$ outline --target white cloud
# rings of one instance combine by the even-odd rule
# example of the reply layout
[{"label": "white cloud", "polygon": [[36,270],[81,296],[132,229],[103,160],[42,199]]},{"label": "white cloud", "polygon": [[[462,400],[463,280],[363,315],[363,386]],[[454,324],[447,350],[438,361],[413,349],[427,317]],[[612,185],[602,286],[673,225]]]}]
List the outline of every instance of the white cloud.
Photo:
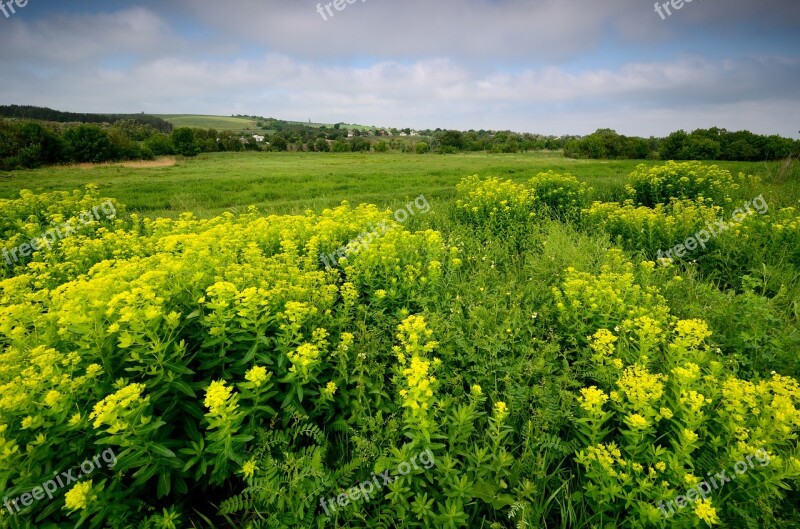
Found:
[{"label": "white cloud", "polygon": [[[661,21],[646,5],[628,0],[613,2],[574,0],[437,0],[436,4],[415,0],[357,2],[326,23],[314,12],[316,2],[245,0],[230,4],[201,0],[179,0],[168,8],[146,3],[97,14],[50,14],[41,18],[19,16],[0,33],[0,48],[15,51],[0,55],[0,100],[4,103],[33,104],[74,111],[232,114],[258,114],[288,119],[355,122],[396,126],[512,129],[548,133],[583,133],[609,126],[624,133],[661,134],[680,128],[718,125],[794,136],[797,126],[785,119],[797,110],[800,58],[794,48],[782,54],[728,50],[712,61],[708,49],[686,54],[672,33],[700,23],[708,25],[704,38],[717,47],[738,41],[713,36],[724,28],[719,19],[767,24],[781,32],[789,16],[800,15],[800,4],[774,0],[770,3],[785,8],[784,17],[760,11],[752,2],[730,0],[724,7],[709,1],[688,5],[670,21]],[[669,42],[671,46],[642,44],[646,39]]]}]

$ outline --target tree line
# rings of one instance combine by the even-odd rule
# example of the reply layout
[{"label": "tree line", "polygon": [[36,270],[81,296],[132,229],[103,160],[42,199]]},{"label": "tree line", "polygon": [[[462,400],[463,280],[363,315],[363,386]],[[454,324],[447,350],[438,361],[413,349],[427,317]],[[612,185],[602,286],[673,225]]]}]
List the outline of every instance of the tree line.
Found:
[{"label": "tree line", "polygon": [[122,120],[134,121],[144,125],[149,125],[159,132],[166,133],[171,133],[173,129],[172,124],[156,116],[145,114],[98,114],[63,112],[44,107],[40,107],[25,105],[0,105],[0,116],[10,118],[25,119],[63,123],[75,123],[114,124]]},{"label": "tree line", "polygon": [[[393,152],[414,154],[476,152],[509,153],[544,150],[563,151],[566,157],[601,159],[643,159],[755,161],[783,159],[789,156],[800,156],[800,142],[779,136],[763,136],[746,131],[730,132],[721,128],[699,129],[689,133],[677,131],[664,138],[627,137],[609,129],[601,129],[586,137],[570,136],[557,137],[507,131],[468,130],[464,131],[438,129],[419,131],[352,127],[342,124],[317,126],[268,118],[244,116],[255,120],[258,128],[244,132],[182,127],[173,130],[171,125],[153,116],[139,115],[103,115],[66,113],[38,107],[0,106],[0,115],[14,113],[53,119],[39,120],[14,118],[0,119],[0,171],[67,163],[97,163],[126,160],[152,159],[157,156],[172,155],[195,156],[201,153],[250,150],[254,151],[345,152]],[[100,123],[78,123],[70,120],[85,116]]]},{"label": "tree line", "polygon": [[698,129],[688,133],[682,130],[674,132],[665,138],[651,138],[629,137],[621,135],[610,129],[601,129],[585,137],[567,142],[564,149],[564,156],[574,158],[603,159],[703,160],[746,161],[766,161],[784,159],[790,156],[800,156],[800,142],[777,135],[759,135],[746,130],[732,132],[725,129],[715,127],[708,129]]},{"label": "tree line", "polygon": [[150,160],[157,156],[177,154],[193,157],[201,152],[244,150],[248,146],[243,144],[239,134],[223,131],[181,128],[173,130],[170,134],[161,133],[151,125],[128,119],[117,120],[113,125],[76,124],[0,119],[0,171],[67,163],[98,163],[128,160]]}]

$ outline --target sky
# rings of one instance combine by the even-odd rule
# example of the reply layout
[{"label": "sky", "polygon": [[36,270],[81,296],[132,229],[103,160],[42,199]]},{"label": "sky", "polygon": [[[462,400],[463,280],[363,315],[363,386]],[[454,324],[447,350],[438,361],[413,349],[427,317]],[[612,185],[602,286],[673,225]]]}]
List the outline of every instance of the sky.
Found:
[{"label": "sky", "polygon": [[342,122],[391,127],[513,130],[551,135],[586,134],[605,127],[627,135],[662,136],[679,129],[720,127],[800,138],[800,0],[676,0],[665,7],[648,0],[349,0],[333,3],[304,0],[143,0],[138,2],[109,0],[15,0],[0,16],[0,104],[28,104],[75,112],[249,115],[328,123]]}]

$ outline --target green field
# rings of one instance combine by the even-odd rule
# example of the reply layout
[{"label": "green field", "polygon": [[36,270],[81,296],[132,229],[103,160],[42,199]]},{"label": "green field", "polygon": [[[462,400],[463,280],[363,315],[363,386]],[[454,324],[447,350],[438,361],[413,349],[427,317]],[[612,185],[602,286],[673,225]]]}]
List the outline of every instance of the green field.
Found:
[{"label": "green field", "polygon": [[259,130],[256,121],[251,119],[235,117],[202,115],[163,114],[156,116],[167,121],[177,128],[182,127],[199,128],[210,129],[211,128],[222,131],[234,131]]},{"label": "green field", "polygon": [[[240,117],[185,114],[158,114],[156,116],[165,120],[177,127],[187,127],[194,128],[215,129],[221,131],[232,131],[236,132],[255,131],[261,131],[258,126],[258,121],[252,119]],[[290,124],[301,125],[317,128],[324,126],[331,127],[334,124],[316,123],[309,123],[305,121],[286,121]],[[375,129],[375,127],[362,125],[348,124],[342,124],[342,127],[348,129],[355,129],[363,131]]]},{"label": "green field", "polygon": [[[0,529],[134,528],[138,529],[377,528],[510,529],[514,527],[655,529],[711,527],[797,528],[800,524],[800,325],[800,163],[723,163],[719,167],[697,164],[574,161],[555,153],[439,155],[277,153],[214,153],[190,159],[11,172],[0,179],[0,247],[9,265],[0,260],[0,427],[0,475],[15,518],[0,516]],[[89,467],[92,474],[58,492],[50,504],[27,505],[52,472]],[[726,471],[738,479],[719,491],[703,480]],[[690,250],[670,263],[658,259],[659,251],[679,247]],[[360,491],[386,472],[393,477],[369,496]],[[744,203],[755,208],[733,221]],[[252,203],[271,216],[245,211]],[[703,239],[712,222],[719,231]]]},{"label": "green field", "polygon": [[[22,188],[38,192],[70,189],[90,183],[98,183],[103,193],[149,215],[174,217],[184,211],[191,211],[200,216],[210,216],[232,208],[256,205],[264,212],[295,213],[309,208],[317,210],[337,205],[345,199],[355,204],[365,202],[386,206],[423,193],[432,200],[448,199],[455,195],[455,186],[463,177],[475,174],[482,176],[498,176],[522,182],[541,171],[552,170],[570,172],[594,188],[593,199],[610,200],[621,197],[626,177],[639,162],[631,161],[599,161],[566,159],[558,153],[433,155],[294,153],[212,153],[189,159],[180,159],[172,167],[128,168],[115,164],[90,167],[52,167],[36,170],[11,172],[0,177],[0,198],[14,198]],[[780,163],[719,163],[736,174],[740,171],[764,176],[767,184],[772,182],[770,175],[778,175]],[[767,190],[773,200],[783,204],[788,196],[786,187],[779,188],[769,185]]]}]

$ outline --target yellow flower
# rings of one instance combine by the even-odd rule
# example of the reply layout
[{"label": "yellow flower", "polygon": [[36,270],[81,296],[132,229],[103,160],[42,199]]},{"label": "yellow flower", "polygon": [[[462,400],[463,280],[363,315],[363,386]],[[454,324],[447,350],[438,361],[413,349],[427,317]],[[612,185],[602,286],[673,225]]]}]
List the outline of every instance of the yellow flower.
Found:
[{"label": "yellow flower", "polygon": [[266,368],[261,366],[255,366],[245,373],[245,379],[252,383],[257,387],[259,387],[270,378],[267,373]]},{"label": "yellow flower", "polygon": [[142,393],[145,389],[145,384],[129,384],[122,387],[115,393],[108,396],[94,406],[90,419],[94,419],[93,428],[99,428],[104,424],[109,426],[109,433],[116,433],[127,428],[130,425],[122,419],[131,412],[135,404],[143,403],[145,404],[149,402],[149,397],[142,397]]},{"label": "yellow flower", "polygon": [[481,386],[476,384],[471,387],[471,392],[475,395],[477,396],[482,394],[482,390]]},{"label": "yellow flower", "polygon": [[690,430],[686,429],[683,429],[682,432],[687,442],[691,443],[695,442],[698,438],[698,435],[694,432]]},{"label": "yellow flower", "polygon": [[46,394],[44,401],[48,407],[52,407],[56,405],[59,401],[61,397],[61,393],[55,390],[51,390]]},{"label": "yellow flower", "polygon": [[494,406],[495,416],[497,420],[503,420],[508,414],[508,408],[505,402],[501,401],[497,401]]},{"label": "yellow flower", "polygon": [[642,429],[647,428],[649,424],[646,418],[638,414],[633,414],[627,417],[627,423],[634,429]]},{"label": "yellow flower", "polygon": [[666,469],[666,465],[664,462],[660,461],[656,463],[655,468],[661,472],[664,472]]},{"label": "yellow flower", "polygon": [[226,386],[225,381],[213,381],[208,388],[206,392],[206,397],[203,404],[208,408],[212,414],[217,415],[221,414],[232,394],[232,388]]},{"label": "yellow flower", "polygon": [[257,470],[259,470],[257,465],[254,459],[251,459],[243,464],[241,472],[247,479],[252,478]]},{"label": "yellow flower", "polygon": [[331,381],[326,384],[326,386],[321,392],[324,398],[331,398],[336,392],[338,388],[334,381]]},{"label": "yellow flower", "polygon": [[93,500],[94,496],[89,497],[92,487],[92,481],[87,481],[76,484],[65,496],[65,508],[71,511],[82,510],[86,509],[89,501]]},{"label": "yellow flower", "polygon": [[306,344],[301,345],[294,351],[289,353],[288,357],[292,365],[290,372],[299,374],[304,377],[308,375],[311,369],[319,363],[320,359],[320,349],[315,345],[306,343]]},{"label": "yellow flower", "polygon": [[663,382],[667,378],[663,375],[649,373],[646,367],[642,365],[635,365],[627,368],[622,377],[618,380],[617,384],[621,391],[627,398],[634,412],[647,411],[651,410],[652,404],[656,402],[662,397],[664,388]]},{"label": "yellow flower", "polygon": [[705,521],[709,526],[714,525],[719,523],[719,520],[716,509],[712,505],[711,500],[705,499],[701,499],[695,506],[694,511],[695,515],[701,520]]},{"label": "yellow flower", "polygon": [[607,402],[609,398],[603,391],[599,389],[595,386],[587,388],[580,389],[581,395],[581,407],[590,414],[602,414],[602,406]]},{"label": "yellow flower", "polygon": [[93,378],[102,373],[103,369],[99,364],[90,364],[86,369],[86,376],[89,378]]}]

